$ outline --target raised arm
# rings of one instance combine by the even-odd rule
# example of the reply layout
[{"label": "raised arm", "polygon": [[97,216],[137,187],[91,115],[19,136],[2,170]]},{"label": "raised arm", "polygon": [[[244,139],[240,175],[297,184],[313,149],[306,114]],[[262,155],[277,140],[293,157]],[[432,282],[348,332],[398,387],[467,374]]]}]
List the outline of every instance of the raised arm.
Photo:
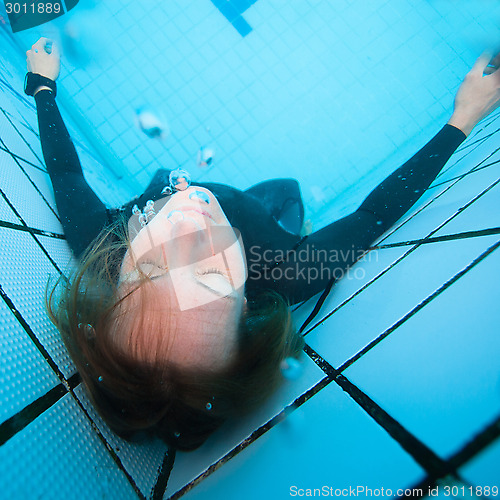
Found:
[{"label": "raised arm", "polygon": [[[76,150],[56,104],[54,91],[51,87],[59,75],[60,67],[60,57],[58,47],[45,38],[41,38],[26,52],[28,72],[47,78],[49,85],[43,82],[28,91],[35,99],[37,110],[40,138],[45,163],[53,186],[56,204],[67,240],[75,255],[79,256],[99,233],[102,228],[107,222],[107,211],[104,205],[86,182]],[[46,50],[51,43],[51,51]]]},{"label": "raised arm", "polygon": [[370,246],[373,242],[409,210],[430,185],[456,149],[471,131],[476,124],[500,105],[500,55],[490,61],[490,57],[483,55],[477,61],[460,86],[456,96],[452,117],[436,136],[406,163],[383,181],[373,190],[354,213],[335,222],[312,234],[297,245],[286,261],[276,264],[280,271],[273,274],[281,278],[267,281],[270,287],[289,297],[292,303],[307,299],[325,288],[332,279],[336,280],[342,278],[350,267]]}]

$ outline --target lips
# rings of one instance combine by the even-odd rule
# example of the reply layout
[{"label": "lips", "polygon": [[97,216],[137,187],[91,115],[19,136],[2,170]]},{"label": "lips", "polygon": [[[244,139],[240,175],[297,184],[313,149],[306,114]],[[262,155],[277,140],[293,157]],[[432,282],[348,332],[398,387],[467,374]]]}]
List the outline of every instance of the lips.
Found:
[{"label": "lips", "polygon": [[198,213],[204,216],[209,218],[213,221],[215,222],[215,220],[212,216],[212,215],[205,211],[201,210],[198,208],[196,208],[188,206],[182,206],[176,209],[183,212],[193,211],[192,212]]}]

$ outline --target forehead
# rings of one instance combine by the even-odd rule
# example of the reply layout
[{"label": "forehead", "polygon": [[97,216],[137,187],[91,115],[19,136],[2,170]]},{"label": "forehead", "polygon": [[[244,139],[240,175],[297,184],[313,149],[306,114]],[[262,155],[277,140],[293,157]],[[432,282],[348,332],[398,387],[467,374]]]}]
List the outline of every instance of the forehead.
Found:
[{"label": "forehead", "polygon": [[[180,310],[175,300],[170,293],[165,294],[158,290],[161,295],[155,296],[155,300],[148,304],[144,320],[152,329],[152,335],[164,336],[165,343],[168,347],[166,356],[176,364],[195,366],[199,368],[210,369],[220,368],[229,360],[237,348],[238,327],[242,309],[239,303],[220,298],[206,304],[186,310]],[[163,344],[162,339],[156,338],[152,344],[158,343]]]}]

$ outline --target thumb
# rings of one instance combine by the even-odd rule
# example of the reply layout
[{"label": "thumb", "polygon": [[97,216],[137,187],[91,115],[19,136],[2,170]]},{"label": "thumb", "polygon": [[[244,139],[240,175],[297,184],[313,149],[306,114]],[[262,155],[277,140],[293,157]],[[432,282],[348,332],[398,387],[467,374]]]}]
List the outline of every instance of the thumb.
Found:
[{"label": "thumb", "polygon": [[470,72],[470,73],[474,73],[482,75],[490,62],[492,56],[489,52],[485,52],[481,54],[481,55],[475,62]]},{"label": "thumb", "polygon": [[487,75],[491,74],[495,72],[499,69],[500,65],[500,52],[497,52],[496,54],[491,60],[486,68],[485,67],[484,73]]}]

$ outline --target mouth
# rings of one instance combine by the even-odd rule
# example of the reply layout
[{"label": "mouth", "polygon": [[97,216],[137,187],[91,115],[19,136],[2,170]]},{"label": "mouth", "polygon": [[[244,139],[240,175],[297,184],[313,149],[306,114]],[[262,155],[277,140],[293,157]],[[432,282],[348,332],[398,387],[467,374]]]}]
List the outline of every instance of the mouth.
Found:
[{"label": "mouth", "polygon": [[212,216],[212,215],[205,211],[198,208],[194,208],[189,206],[182,206],[176,209],[182,212],[194,212],[202,215],[210,219],[215,222],[215,220]]}]

